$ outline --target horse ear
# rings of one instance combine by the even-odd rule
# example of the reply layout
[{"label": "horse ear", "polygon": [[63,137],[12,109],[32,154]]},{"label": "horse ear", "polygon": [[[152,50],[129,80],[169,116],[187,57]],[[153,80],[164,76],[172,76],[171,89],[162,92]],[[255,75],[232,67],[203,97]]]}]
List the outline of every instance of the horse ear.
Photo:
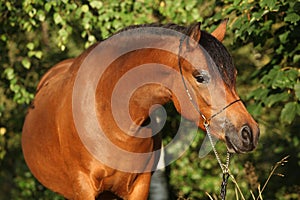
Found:
[{"label": "horse ear", "polygon": [[229,19],[228,18],[224,20],[221,23],[211,34],[212,35],[221,42],[222,42],[225,36],[226,32],[227,23]]},{"label": "horse ear", "polygon": [[200,31],[201,22],[198,22],[196,23],[190,27],[189,32],[189,34],[190,38],[191,38],[197,42],[197,44],[199,43],[201,36],[201,29]]}]

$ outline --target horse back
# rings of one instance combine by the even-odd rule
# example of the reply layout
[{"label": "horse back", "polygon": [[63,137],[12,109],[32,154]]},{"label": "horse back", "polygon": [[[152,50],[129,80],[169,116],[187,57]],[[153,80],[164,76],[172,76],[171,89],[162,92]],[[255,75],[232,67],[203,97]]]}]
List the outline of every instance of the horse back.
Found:
[{"label": "horse back", "polygon": [[75,59],[68,59],[63,61],[62,61],[57,64],[54,66],[47,72],[43,76],[39,82],[37,87],[37,91],[39,91],[43,86],[47,85],[47,84],[50,80],[54,78],[58,75],[61,74],[66,73],[67,69],[68,71],[70,66],[71,66]]}]

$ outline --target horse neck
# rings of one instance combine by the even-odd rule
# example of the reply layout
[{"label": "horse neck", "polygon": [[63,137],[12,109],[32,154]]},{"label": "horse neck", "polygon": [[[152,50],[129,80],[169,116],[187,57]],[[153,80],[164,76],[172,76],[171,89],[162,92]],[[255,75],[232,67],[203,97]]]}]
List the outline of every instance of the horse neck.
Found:
[{"label": "horse neck", "polygon": [[98,115],[101,126],[107,126],[107,130],[113,127],[114,131],[120,131],[132,135],[138,134],[139,128],[148,118],[150,113],[157,104],[162,105],[172,100],[171,86],[172,88],[172,72],[174,72],[172,66],[176,67],[177,57],[167,52],[163,52],[153,49],[145,49],[129,53],[125,56],[123,56],[109,66],[98,82],[96,97]]}]

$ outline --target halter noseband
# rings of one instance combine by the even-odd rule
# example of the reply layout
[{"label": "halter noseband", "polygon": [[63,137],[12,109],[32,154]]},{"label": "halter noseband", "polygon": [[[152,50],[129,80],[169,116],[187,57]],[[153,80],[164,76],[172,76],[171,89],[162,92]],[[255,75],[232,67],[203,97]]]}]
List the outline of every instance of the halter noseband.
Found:
[{"label": "halter noseband", "polygon": [[186,38],[188,36],[184,35],[180,38],[180,41],[178,53],[178,65],[182,80],[185,89],[188,97],[193,106],[197,111],[204,121],[203,124],[205,128],[211,144],[213,150],[217,160],[219,164],[223,174],[222,179],[221,190],[220,194],[222,200],[225,200],[226,196],[226,189],[227,183],[229,176],[229,166],[230,158],[231,154],[227,151],[226,164],[222,164],[221,160],[215,148],[211,134],[209,129],[210,121],[215,117],[224,111],[229,107],[238,102],[242,100],[240,99],[234,100],[234,101],[230,103],[208,118],[204,115],[196,104],[196,103],[193,99],[189,91],[186,83],[184,78],[181,64],[180,59],[180,55],[182,47],[183,42]]}]

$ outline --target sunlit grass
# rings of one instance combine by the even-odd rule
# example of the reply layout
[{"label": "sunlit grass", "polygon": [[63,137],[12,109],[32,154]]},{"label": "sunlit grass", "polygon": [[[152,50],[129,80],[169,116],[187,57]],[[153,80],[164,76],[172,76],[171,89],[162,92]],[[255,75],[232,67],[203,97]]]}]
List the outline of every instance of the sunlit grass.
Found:
[{"label": "sunlit grass", "polygon": [[[284,175],[279,173],[276,173],[276,169],[281,166],[282,166],[289,161],[288,160],[289,156],[286,156],[283,158],[274,165],[271,170],[267,178],[262,187],[260,186],[262,185],[258,184],[257,189],[257,197],[252,190],[253,189],[248,189],[249,192],[253,200],[263,200],[263,193],[267,187],[267,186],[270,181],[271,177],[275,175],[276,176],[284,177]],[[233,174],[229,171],[230,179],[234,184],[235,186],[235,194],[236,200],[246,200],[244,193],[242,191],[240,186],[238,182],[235,178]],[[211,200],[216,200],[219,198],[214,195],[214,197],[208,193],[206,191],[206,194],[209,198]]]}]

